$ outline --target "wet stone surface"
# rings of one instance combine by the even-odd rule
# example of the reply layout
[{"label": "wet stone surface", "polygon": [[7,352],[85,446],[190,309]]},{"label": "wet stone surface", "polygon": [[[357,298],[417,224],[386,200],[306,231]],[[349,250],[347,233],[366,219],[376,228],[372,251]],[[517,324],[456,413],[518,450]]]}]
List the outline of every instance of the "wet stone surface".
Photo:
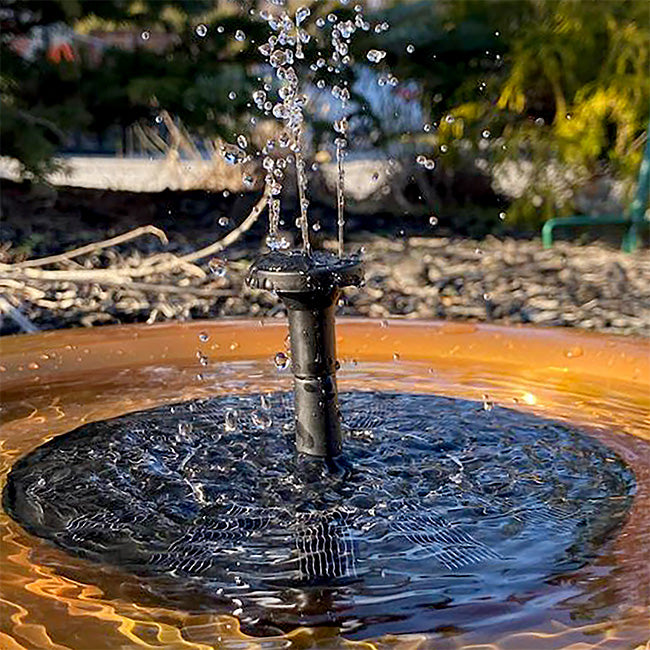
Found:
[{"label": "wet stone surface", "polygon": [[562,597],[563,590],[551,586],[553,576],[567,576],[592,559],[623,522],[633,499],[635,477],[619,457],[596,440],[560,424],[497,407],[485,411],[482,404],[428,395],[357,392],[340,396],[346,419],[344,448],[352,469],[349,475],[331,475],[318,464],[294,457],[291,394],[228,396],[158,408],[86,425],[47,443],[14,464],[3,496],[5,509],[28,531],[85,560],[116,566],[146,582],[149,596],[164,606],[235,613],[249,633],[285,630],[301,625],[342,624],[348,635],[364,637],[387,632],[427,632],[449,625],[470,628],[507,613],[513,621],[533,592],[547,604]]}]

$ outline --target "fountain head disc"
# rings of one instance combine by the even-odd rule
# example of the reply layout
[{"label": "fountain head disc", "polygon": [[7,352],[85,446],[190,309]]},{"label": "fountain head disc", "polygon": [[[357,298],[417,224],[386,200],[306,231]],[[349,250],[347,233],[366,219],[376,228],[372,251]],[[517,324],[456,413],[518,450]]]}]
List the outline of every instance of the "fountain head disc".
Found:
[{"label": "fountain head disc", "polygon": [[264,255],[257,259],[250,268],[247,280],[248,285],[252,288],[269,290],[284,294],[311,293],[328,295],[337,290],[349,286],[360,286],[363,282],[363,263],[358,257],[340,258],[330,253],[319,251],[309,255],[299,252],[284,253],[276,251]]},{"label": "fountain head disc", "polygon": [[285,253],[272,252],[257,259],[249,271],[248,284],[253,288],[275,291],[287,307],[290,332],[292,367],[294,378],[294,396],[297,451],[310,457],[325,459],[329,466],[339,469],[340,464],[334,461],[342,452],[340,413],[336,381],[336,341],[334,317],[336,298],[343,287],[360,285],[363,280],[363,265],[359,258],[339,258],[332,254],[319,252],[309,255],[298,252]]}]

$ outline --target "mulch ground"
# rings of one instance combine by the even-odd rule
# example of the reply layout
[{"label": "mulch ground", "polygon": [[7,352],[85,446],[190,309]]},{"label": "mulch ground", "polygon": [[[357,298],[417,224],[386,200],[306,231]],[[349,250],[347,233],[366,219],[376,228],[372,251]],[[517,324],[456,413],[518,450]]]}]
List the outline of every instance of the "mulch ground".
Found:
[{"label": "mulch ground", "polygon": [[[222,237],[242,219],[258,197],[206,197],[201,194],[156,196],[81,190],[27,192],[19,186],[3,186],[0,231],[0,298],[5,301],[0,334],[11,334],[22,330],[15,316],[17,310],[37,329],[198,318],[283,316],[283,309],[274,296],[246,288],[244,281],[248,265],[261,250],[265,218],[216,258],[204,259],[189,268],[130,284],[25,279],[7,270],[9,265],[25,259],[53,254],[150,223],[166,231],[170,242],[165,246],[153,237],[144,237],[55,266],[67,272],[137,268],[148,256],[167,251],[181,256]],[[606,245],[560,243],[550,250],[543,250],[539,241],[489,237],[480,241],[454,236],[422,236],[411,223],[390,232],[369,232],[366,224],[351,224],[351,250],[363,247],[367,270],[365,287],[345,290],[338,313],[375,317],[432,318],[573,327],[618,334],[650,336],[650,256],[647,249],[628,256]],[[322,215],[323,232],[332,232],[329,215]],[[319,232],[320,246],[333,247],[334,243]],[[439,234],[430,228],[419,228],[420,232]]]}]

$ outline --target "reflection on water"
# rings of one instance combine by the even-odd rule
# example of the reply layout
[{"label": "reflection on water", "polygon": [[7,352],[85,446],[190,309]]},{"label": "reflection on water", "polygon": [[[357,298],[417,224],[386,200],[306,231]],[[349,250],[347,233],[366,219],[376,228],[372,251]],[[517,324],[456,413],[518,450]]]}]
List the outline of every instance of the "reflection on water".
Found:
[{"label": "reflection on water", "polygon": [[351,469],[346,477],[322,471],[322,465],[294,457],[291,393],[235,395],[160,407],[90,424],[38,448],[13,466],[4,494],[4,507],[24,528],[73,554],[141,575],[162,577],[146,584],[159,605],[183,609],[233,612],[251,634],[274,625],[286,631],[301,625],[340,625],[361,638],[383,633],[428,632],[443,626],[468,629],[493,626],[507,608],[512,628],[523,609],[510,603],[524,597],[529,608],[565,599],[573,588],[544,590],[546,580],[582,567],[626,518],[635,484],[633,476],[617,455],[591,438],[547,420],[498,407],[485,410],[483,404],[428,395],[356,392],[342,395],[341,406],[346,415],[345,453]]},{"label": "reflection on water", "polygon": [[[487,421],[505,411],[498,404],[527,410],[545,418],[568,418],[580,425],[589,425],[589,432],[621,457],[635,472],[637,490],[628,518],[620,532],[596,549],[596,556],[583,567],[570,566],[542,584],[535,585],[503,602],[487,600],[448,626],[436,605],[419,610],[423,622],[430,611],[436,618],[431,633],[376,641],[381,648],[397,643],[405,647],[426,647],[435,639],[434,647],[460,647],[466,644],[490,643],[507,648],[564,647],[579,643],[614,648],[640,647],[648,638],[650,592],[647,559],[650,542],[650,461],[647,387],[610,379],[606,381],[532,365],[525,373],[498,364],[446,365],[444,361],[413,362],[402,348],[399,362],[369,363],[359,354],[343,363],[343,390],[375,390],[456,395],[477,400],[466,405],[469,423]],[[2,545],[3,641],[9,648],[220,647],[261,645],[240,631],[234,605],[227,614],[172,607],[153,589],[151,579],[139,579],[121,569],[78,558],[32,536],[2,514]],[[30,388],[29,393],[15,388],[5,403],[1,458],[3,478],[19,457],[51,438],[91,421],[191,398],[250,390],[264,392],[287,386],[287,379],[274,366],[271,353],[260,362],[215,364],[198,384],[190,353],[185,364],[176,362],[75,377],[69,373],[62,382]],[[265,647],[325,643],[327,647],[356,645],[350,638],[365,635],[340,626],[299,628],[285,635],[274,631],[272,622],[258,632]],[[325,593],[304,599],[304,587],[296,597],[308,617],[331,606]],[[502,556],[506,555],[481,530],[465,530],[471,539]],[[400,631],[390,618],[372,621],[375,636]],[[394,617],[408,611],[420,596],[415,589],[405,600],[403,608],[392,603],[388,613]],[[467,479],[455,460],[446,457],[442,468],[461,483]],[[373,416],[366,411],[369,420],[356,422],[360,450]],[[480,562],[464,568],[460,575],[479,573]],[[499,476],[488,475],[480,480],[499,486]],[[453,569],[433,562],[438,571],[455,575]],[[484,394],[497,407],[483,411]],[[373,594],[377,607],[381,611],[381,595]],[[491,621],[488,626],[476,627],[477,620]],[[394,543],[406,538],[394,532]],[[245,617],[249,605],[241,599]],[[354,589],[354,585],[343,584],[340,589]],[[451,454],[465,467],[465,459]],[[412,520],[405,531],[412,534]],[[196,598],[205,597],[197,587]]]}]

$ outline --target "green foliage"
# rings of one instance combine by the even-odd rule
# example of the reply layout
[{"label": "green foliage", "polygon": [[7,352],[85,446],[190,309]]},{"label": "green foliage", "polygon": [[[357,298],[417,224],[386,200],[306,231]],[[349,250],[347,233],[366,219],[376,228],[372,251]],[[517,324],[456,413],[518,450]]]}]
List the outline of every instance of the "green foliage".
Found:
[{"label": "green foliage", "polygon": [[[499,165],[527,163],[531,175],[524,194],[508,209],[508,224],[537,225],[543,218],[572,211],[572,191],[557,191],[557,173],[571,172],[563,183],[576,184],[605,171],[633,184],[640,160],[650,104],[650,31],[646,0],[414,0],[393,0],[370,17],[373,22],[389,21],[388,32],[360,34],[353,44],[356,61],[365,61],[365,53],[373,46],[387,51],[387,61],[398,78],[418,80],[429,121],[438,125],[434,131],[410,136],[415,141],[429,143],[449,168],[483,159],[493,173]],[[267,26],[242,11],[255,3],[226,3],[209,0],[15,0],[6,3],[16,17],[2,22],[0,92],[2,99],[2,153],[18,158],[28,172],[38,177],[50,170],[52,157],[73,129],[101,133],[114,125],[149,124],[162,109],[180,120],[193,135],[231,137],[234,132],[244,132],[250,93],[256,82],[257,45],[267,39]],[[147,47],[106,50],[99,65],[81,48],[79,60],[53,63],[43,56],[29,62],[12,53],[8,41],[36,26],[61,22],[87,33],[94,29],[148,31],[173,36],[173,42],[162,55]],[[336,7],[341,19],[354,17],[353,6],[341,6],[331,0],[311,4],[313,20]],[[324,69],[317,74],[331,85],[342,82],[338,73]],[[327,47],[323,33],[306,46],[312,54]],[[374,131],[381,133],[382,127],[364,106],[359,107]],[[330,129],[325,121],[313,124],[317,141]],[[231,36],[239,28],[247,34],[246,42],[238,43]],[[200,22],[207,26],[208,38],[199,38],[195,29]],[[410,55],[404,51],[408,43],[415,47]]]},{"label": "green foliage", "polygon": [[[424,0],[396,3],[383,14],[391,24],[392,41],[383,44],[399,77],[419,79],[424,91],[424,101],[433,122],[440,123],[436,135],[430,138],[433,146],[447,145],[449,157],[462,157],[460,142],[474,144],[469,156],[488,158],[493,168],[500,163],[531,161],[533,176],[525,193],[508,209],[508,222],[533,225],[555,214],[565,214],[573,209],[570,192],[556,192],[557,185],[549,176],[549,167],[572,170],[569,176],[583,179],[607,171],[626,180],[632,186],[640,163],[650,104],[650,17],[645,0],[614,0],[604,3],[597,0],[525,0],[498,2],[467,0],[437,3]],[[415,53],[409,57],[402,54],[405,42],[414,43]],[[489,147],[480,135],[489,130]]]},{"label": "green foliage", "polygon": [[[124,127],[140,122],[153,123],[153,119],[162,108],[179,118],[195,134],[204,136],[231,135],[236,124],[243,119],[253,80],[249,73],[250,63],[258,59],[253,42],[265,36],[265,26],[235,13],[220,9],[208,0],[163,1],[153,0],[62,0],[20,1],[9,3],[11,14],[3,23],[3,37],[0,42],[2,61],[0,88],[2,104],[2,154],[17,158],[28,175],[41,179],[53,168],[52,158],[71,132],[83,130],[100,134],[115,124]],[[172,35],[171,45],[161,54],[142,45],[132,50],[114,48],[104,51],[99,65],[82,46],[76,45],[75,61],[51,62],[43,53],[31,62],[17,56],[10,47],[11,39],[28,33],[33,27],[64,23],[81,30],[117,28],[139,34],[142,30]],[[242,28],[248,37],[245,43],[234,43],[231,34]],[[200,22],[206,25],[211,38],[200,38],[195,29]],[[229,92],[236,92],[235,100],[228,99]]]}]

